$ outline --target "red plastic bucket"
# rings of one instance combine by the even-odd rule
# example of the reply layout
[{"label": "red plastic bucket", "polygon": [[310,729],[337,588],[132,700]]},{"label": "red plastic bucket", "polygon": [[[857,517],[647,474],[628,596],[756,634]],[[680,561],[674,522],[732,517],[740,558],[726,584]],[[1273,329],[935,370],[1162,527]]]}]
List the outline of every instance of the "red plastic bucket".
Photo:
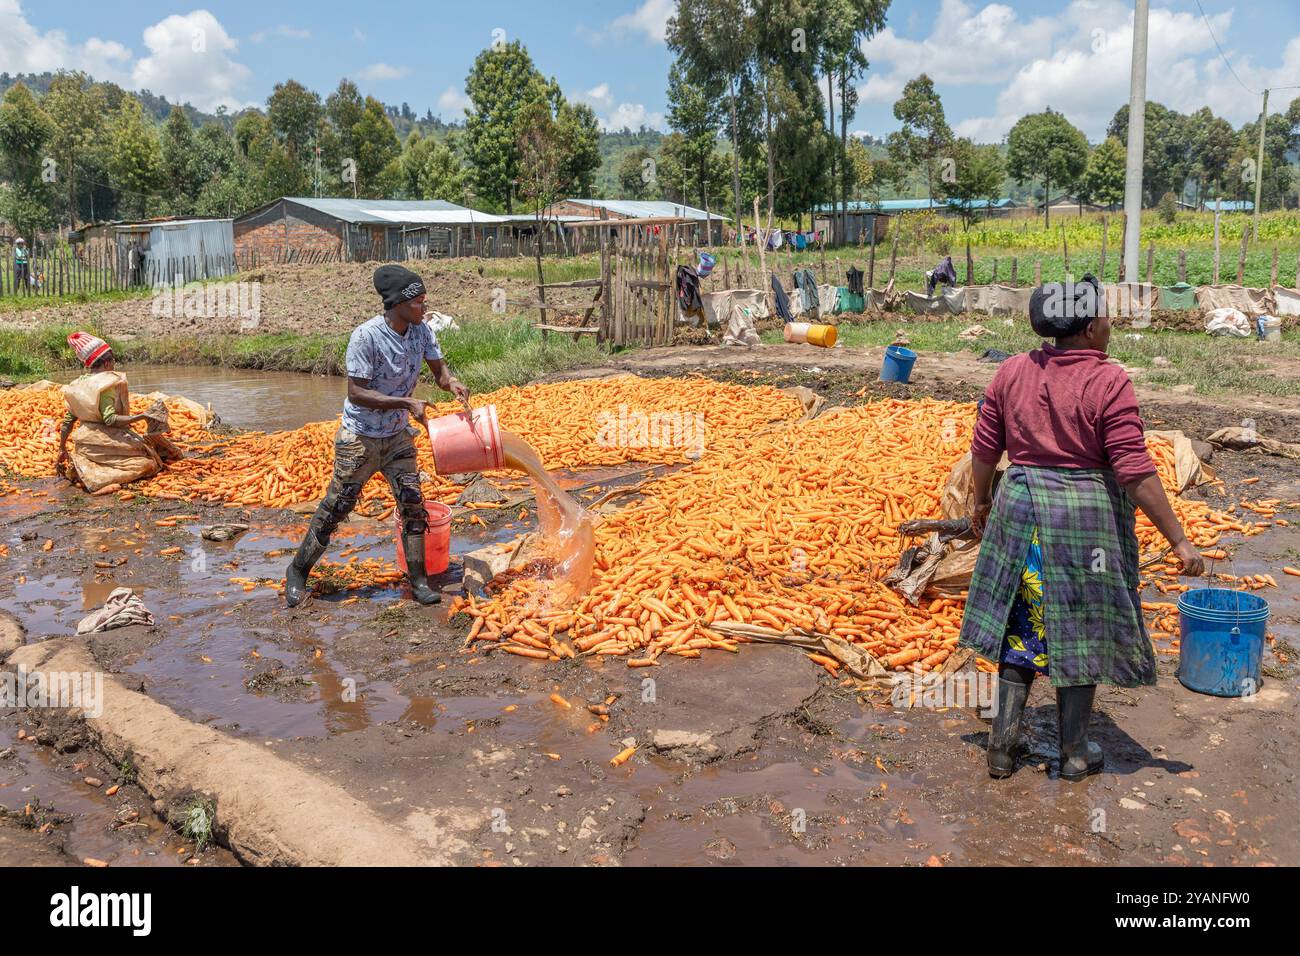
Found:
[{"label": "red plastic bucket", "polygon": [[[450,562],[450,545],[452,513],[450,507],[440,502],[426,501],[425,506],[428,525],[425,536],[425,553],[426,573],[430,576],[442,574],[448,569]],[[394,511],[397,537],[397,566],[404,575],[408,570],[405,552],[401,540],[403,529],[403,521],[400,509]]]},{"label": "red plastic bucket", "polygon": [[433,451],[435,470],[441,475],[463,474],[472,472],[501,469],[504,464],[503,452],[497,411],[494,404],[474,410],[472,420],[464,412],[430,421],[427,425]]}]

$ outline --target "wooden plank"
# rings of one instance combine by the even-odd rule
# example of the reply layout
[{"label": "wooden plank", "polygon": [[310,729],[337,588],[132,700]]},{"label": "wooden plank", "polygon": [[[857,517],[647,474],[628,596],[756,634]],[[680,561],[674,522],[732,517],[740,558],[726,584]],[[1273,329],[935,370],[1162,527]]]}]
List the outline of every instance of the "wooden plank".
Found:
[{"label": "wooden plank", "polygon": [[602,286],[602,280],[598,279],[591,280],[580,280],[571,282],[555,283],[546,283],[542,287],[549,290],[558,289],[578,289],[597,288]]}]

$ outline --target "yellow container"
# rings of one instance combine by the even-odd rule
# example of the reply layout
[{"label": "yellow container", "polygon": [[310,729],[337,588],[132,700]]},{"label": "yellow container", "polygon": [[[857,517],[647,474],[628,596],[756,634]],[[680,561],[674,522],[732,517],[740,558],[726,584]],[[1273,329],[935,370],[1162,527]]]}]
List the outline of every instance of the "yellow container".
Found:
[{"label": "yellow container", "polygon": [[820,325],[814,325],[809,330],[807,336],[808,344],[829,349],[836,345],[838,335],[836,326]]}]

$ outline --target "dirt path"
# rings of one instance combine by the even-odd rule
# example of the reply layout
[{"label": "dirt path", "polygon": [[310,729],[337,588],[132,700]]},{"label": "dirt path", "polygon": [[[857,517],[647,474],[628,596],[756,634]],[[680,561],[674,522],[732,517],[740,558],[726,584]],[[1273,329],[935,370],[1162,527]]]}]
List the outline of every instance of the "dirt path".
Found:
[{"label": "dirt path", "polygon": [[[391,860],[469,864],[1113,864],[1238,865],[1300,862],[1296,774],[1300,580],[1278,576],[1265,690],[1251,700],[1227,701],[1194,694],[1176,682],[1173,657],[1161,656],[1158,688],[1101,692],[1093,730],[1108,754],[1107,772],[1080,787],[1062,784],[1054,775],[1055,713],[1050,689],[1040,683],[1031,699],[1027,760],[1011,780],[993,783],[982,769],[987,726],[970,706],[895,707],[886,694],[858,696],[789,648],[753,647],[696,661],[672,660],[648,677],[615,659],[538,664],[465,650],[463,629],[439,609],[418,608],[387,588],[317,598],[292,613],[269,588],[245,591],[229,578],[279,578],[303,519],[287,512],[237,512],[253,529],[234,543],[201,542],[201,527],[234,517],[228,509],[200,508],[200,520],[165,529],[153,524],[180,505],[88,500],[44,482],[52,500],[0,499],[0,535],[11,550],[0,579],[0,605],[26,627],[18,659],[107,671],[112,716],[83,722],[42,710],[0,712],[0,727],[24,761],[43,760],[70,785],[89,772],[105,780],[129,751],[133,781],[110,800],[104,820],[55,791],[52,812],[68,814],[39,838],[0,831],[0,863],[51,847],[67,861],[95,853],[59,850],[54,841],[102,827],[113,866],[135,861],[114,822],[123,796],[174,856],[213,865],[232,859],[211,848],[199,854],[163,824],[198,797],[215,803],[217,835],[244,862],[329,862],[380,852]],[[692,350],[708,375],[820,385],[832,401],[861,401],[869,358],[822,353],[821,372],[801,364],[806,351],[768,353],[761,368],[730,357],[748,353]],[[1300,465],[1256,455],[1220,454],[1213,463],[1228,483],[1228,498],[1300,500]],[[69,640],[76,621],[118,585],[137,589],[158,624]],[[1251,572],[1297,561],[1295,533],[1279,526],[1234,548],[1236,569]],[[1168,395],[1147,406],[1196,437],[1234,409]],[[955,364],[942,376],[926,368],[908,396],[971,394],[987,369]],[[392,558],[392,536],[372,522],[353,521],[340,530],[337,547]],[[525,529],[458,529],[452,543],[456,555]],[[635,357],[649,374],[684,371],[662,354]],[[611,768],[609,758],[629,744],[640,748],[627,765]],[[585,709],[612,699],[608,724]],[[458,588],[459,564],[441,582],[450,594]],[[22,806],[0,785],[0,805]],[[1300,508],[1279,513],[1300,522]]]}]

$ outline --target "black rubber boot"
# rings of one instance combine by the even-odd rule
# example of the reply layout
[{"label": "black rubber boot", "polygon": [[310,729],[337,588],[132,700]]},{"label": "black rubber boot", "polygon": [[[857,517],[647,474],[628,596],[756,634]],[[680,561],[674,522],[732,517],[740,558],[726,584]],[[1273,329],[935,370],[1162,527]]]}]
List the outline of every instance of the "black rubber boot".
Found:
[{"label": "black rubber boot", "polygon": [[1060,778],[1070,782],[1077,782],[1100,772],[1104,766],[1104,757],[1101,747],[1088,740],[1087,736],[1096,690],[1096,685],[1057,688],[1058,715],[1060,744]]},{"label": "black rubber boot", "polygon": [[1021,720],[1035,673],[1029,669],[1003,665],[999,673],[997,711],[990,731],[987,758],[989,774],[996,779],[1004,779],[1011,776],[1016,768],[1014,752],[1020,736]]},{"label": "black rubber boot", "polygon": [[407,574],[414,600],[425,606],[435,605],[441,603],[441,595],[429,586],[426,570],[425,553],[425,534],[403,534],[402,541],[408,570]]},{"label": "black rubber boot", "polygon": [[315,522],[309,529],[298,551],[286,572],[286,584],[285,595],[286,603],[289,608],[295,608],[301,604],[309,592],[307,580],[312,569],[324,554],[328,546],[328,541],[322,542],[318,536]]}]

